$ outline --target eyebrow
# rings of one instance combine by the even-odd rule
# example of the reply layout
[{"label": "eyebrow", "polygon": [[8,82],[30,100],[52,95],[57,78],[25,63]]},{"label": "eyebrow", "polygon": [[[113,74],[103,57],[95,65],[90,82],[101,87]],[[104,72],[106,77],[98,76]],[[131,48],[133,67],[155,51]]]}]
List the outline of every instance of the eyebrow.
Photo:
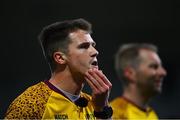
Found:
[{"label": "eyebrow", "polygon": [[96,42],[92,41],[94,42],[83,42],[78,45],[80,46],[88,44],[91,44],[93,47],[96,46]]}]

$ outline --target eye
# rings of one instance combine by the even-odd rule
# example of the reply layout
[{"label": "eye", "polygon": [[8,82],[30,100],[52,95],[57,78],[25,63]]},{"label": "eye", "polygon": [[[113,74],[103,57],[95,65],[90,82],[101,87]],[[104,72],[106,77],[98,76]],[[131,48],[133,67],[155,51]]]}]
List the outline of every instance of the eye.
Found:
[{"label": "eye", "polygon": [[90,47],[90,43],[83,43],[79,45],[79,49],[80,48],[88,49]]},{"label": "eye", "polygon": [[158,69],[159,65],[157,64],[150,64],[149,67],[154,69]]}]

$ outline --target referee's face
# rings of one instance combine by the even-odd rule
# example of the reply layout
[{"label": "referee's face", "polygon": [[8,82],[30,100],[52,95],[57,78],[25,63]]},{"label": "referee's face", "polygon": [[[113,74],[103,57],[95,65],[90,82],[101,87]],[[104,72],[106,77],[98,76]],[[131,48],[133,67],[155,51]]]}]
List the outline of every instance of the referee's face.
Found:
[{"label": "referee's face", "polygon": [[96,45],[94,41],[91,37],[90,34],[85,31],[81,30],[77,30],[69,35],[70,39],[71,37],[72,42],[69,46],[69,51],[66,57],[67,57],[67,62],[68,66],[71,71],[72,72],[78,75],[85,75],[85,72],[89,70],[90,68],[94,68],[98,69],[97,58],[98,52],[95,48],[95,44]]}]

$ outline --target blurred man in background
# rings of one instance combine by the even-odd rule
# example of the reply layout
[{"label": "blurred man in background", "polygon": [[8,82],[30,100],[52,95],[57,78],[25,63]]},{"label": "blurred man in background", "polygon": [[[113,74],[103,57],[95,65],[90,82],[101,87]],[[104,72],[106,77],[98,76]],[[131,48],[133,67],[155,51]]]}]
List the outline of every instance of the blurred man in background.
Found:
[{"label": "blurred man in background", "polygon": [[140,119],[153,120],[157,120],[158,118],[157,114],[155,112],[148,104],[152,97],[161,92],[162,90],[162,85],[163,79],[166,75],[166,70],[163,68],[161,60],[157,53],[158,51],[156,46],[152,44],[140,43],[128,43],[130,44],[125,44],[121,46],[120,47],[116,54],[115,62],[115,66],[117,74],[122,83],[123,89],[123,93],[121,97],[115,98],[111,103],[112,108],[113,106],[113,119]]}]

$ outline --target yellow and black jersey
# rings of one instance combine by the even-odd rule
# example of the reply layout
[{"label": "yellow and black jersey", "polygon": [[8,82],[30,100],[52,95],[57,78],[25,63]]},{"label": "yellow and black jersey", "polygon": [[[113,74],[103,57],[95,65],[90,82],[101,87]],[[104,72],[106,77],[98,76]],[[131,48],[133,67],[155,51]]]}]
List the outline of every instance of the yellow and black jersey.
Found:
[{"label": "yellow and black jersey", "polygon": [[11,103],[5,116],[5,119],[95,119],[93,112],[94,110],[92,105],[91,98],[88,94],[82,92],[81,91],[80,96],[85,98],[89,101],[87,106],[85,107],[80,107],[63,95],[61,91],[52,85],[49,81],[44,81],[46,82],[41,82],[35,85],[30,87],[26,90]]},{"label": "yellow and black jersey", "polygon": [[111,105],[113,109],[113,114],[112,118],[115,119],[121,119],[126,120],[124,119],[131,120],[158,120],[158,117],[154,110],[150,107],[149,106],[146,110],[142,109],[134,104],[134,103],[123,97],[119,97],[110,102]]}]

